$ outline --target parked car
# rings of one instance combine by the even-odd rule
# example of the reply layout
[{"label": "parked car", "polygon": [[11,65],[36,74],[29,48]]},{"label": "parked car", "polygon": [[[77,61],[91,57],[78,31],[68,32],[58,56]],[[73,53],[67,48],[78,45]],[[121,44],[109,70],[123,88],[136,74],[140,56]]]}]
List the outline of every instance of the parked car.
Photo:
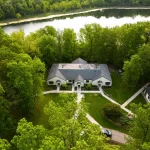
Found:
[{"label": "parked car", "polygon": [[102,131],[101,129],[102,133],[108,137],[111,137],[112,136],[112,132],[110,130],[106,129],[102,129]]}]

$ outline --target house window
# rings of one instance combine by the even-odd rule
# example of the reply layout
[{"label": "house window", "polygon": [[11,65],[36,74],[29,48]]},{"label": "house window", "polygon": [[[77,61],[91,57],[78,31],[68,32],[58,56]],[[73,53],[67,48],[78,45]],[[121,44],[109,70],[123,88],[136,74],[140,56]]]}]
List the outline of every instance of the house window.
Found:
[{"label": "house window", "polygon": [[86,79],[86,83],[89,83],[91,81],[87,80]]},{"label": "house window", "polygon": [[99,84],[103,82],[99,80],[98,82]]},{"label": "house window", "polygon": [[72,82],[72,80],[67,81],[70,82]]},{"label": "house window", "polygon": [[110,82],[105,82],[105,85],[110,85]]},{"label": "house window", "polygon": [[58,80],[57,79],[56,83],[60,83],[62,81]]},{"label": "house window", "polygon": [[80,85],[81,83],[82,82],[77,82],[77,85]]},{"label": "house window", "polygon": [[150,99],[149,95],[148,98],[149,99]]},{"label": "house window", "polygon": [[53,81],[49,81],[49,84],[54,84],[54,82]]}]

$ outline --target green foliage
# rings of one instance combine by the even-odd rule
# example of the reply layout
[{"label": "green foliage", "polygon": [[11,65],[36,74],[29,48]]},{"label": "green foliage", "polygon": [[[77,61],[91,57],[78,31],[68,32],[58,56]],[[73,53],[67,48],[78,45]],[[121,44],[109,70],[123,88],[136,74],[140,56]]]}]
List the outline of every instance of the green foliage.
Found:
[{"label": "green foliage", "polygon": [[23,62],[23,61],[18,61],[20,62],[15,61],[8,63],[7,68],[8,66],[8,71],[7,76],[9,79],[9,86],[11,86],[16,92],[18,94],[20,103],[22,108],[21,109],[24,115],[29,116],[32,114],[33,114],[35,103],[35,99],[39,97],[41,95],[43,83],[44,81],[44,76],[45,68],[43,63],[37,58],[33,59],[33,60],[27,55],[24,54],[19,56],[22,57],[22,60],[24,59],[26,60],[27,58],[27,61]]},{"label": "green foliage", "polygon": [[77,46],[77,39],[76,34],[73,29],[64,29],[63,36],[62,35],[63,44],[62,42],[63,54],[63,59],[69,61],[67,62],[71,62],[74,58],[75,60],[77,53],[78,55],[77,49],[78,51]]},{"label": "green foliage", "polygon": [[143,105],[132,104],[132,110],[136,115],[137,116],[133,116],[132,121],[130,124],[129,135],[127,144],[124,145],[122,149],[125,150],[133,148],[131,149],[135,150],[138,149],[147,150],[149,149],[149,145],[150,131],[149,132],[150,124],[150,119],[149,121],[150,113],[150,105],[148,102],[148,104],[141,106]]},{"label": "green foliage", "polygon": [[30,122],[28,123],[25,119],[21,119],[19,123],[18,124],[17,130],[16,131],[18,135],[15,135],[12,140],[11,142],[20,150],[31,149],[38,150],[40,146],[42,143],[42,141],[48,134],[47,130],[42,126],[41,125],[33,126],[34,125]]},{"label": "green foliage", "polygon": [[67,84],[62,84],[61,86],[66,89],[67,89]]},{"label": "green foliage", "polygon": [[[59,102],[55,102],[51,101],[45,108],[45,112],[49,117],[49,123],[54,127],[50,130],[46,129],[42,126],[40,125],[34,126],[31,122],[27,122],[25,119],[21,119],[19,123],[18,124],[17,131],[17,135],[15,135],[11,142],[20,150],[28,149],[41,150],[47,150],[51,149],[53,150],[57,149],[60,150],[64,150],[68,149],[69,150],[73,149],[74,150],[78,150],[79,148],[83,149],[85,148],[90,149],[117,150],[118,146],[109,145],[106,141],[107,139],[101,133],[99,126],[89,123],[86,118],[86,114],[82,108],[82,104],[77,107],[77,103],[75,101],[76,95],[71,93],[71,97],[69,94],[61,94],[60,97],[60,105]],[[78,118],[74,119],[73,116],[76,110],[78,110],[79,114]],[[79,118],[82,116],[82,119]]]},{"label": "green foliage", "polygon": [[0,82],[0,95],[1,95],[5,92]]},{"label": "green foliage", "polygon": [[18,13],[16,13],[16,18],[19,19],[21,18],[21,15]]},{"label": "green foliage", "polygon": [[49,116],[49,121],[50,125],[54,127],[55,125],[55,127],[59,126],[63,126],[61,125],[64,124],[67,119],[71,119],[75,113],[76,109],[77,109],[77,105],[76,100],[77,96],[74,94],[70,94],[70,95],[63,93],[64,94],[60,94],[60,101],[55,103],[52,101],[50,101],[48,105],[45,106],[44,110],[45,114]]},{"label": "green foliage", "polygon": [[122,115],[120,106],[116,104],[112,103],[108,104],[106,104],[103,109],[103,112],[105,116],[111,119],[116,119],[120,117]]},{"label": "green foliage", "polygon": [[126,132],[128,131],[123,128],[121,127],[123,126],[117,126],[119,125],[115,124],[104,116],[102,112],[105,105],[109,103],[112,103],[106,99],[102,96],[98,94],[84,94],[85,96],[85,102],[88,106],[88,110],[87,110],[90,115],[100,124],[104,127],[106,128],[113,129],[124,133],[128,133]]},{"label": "green foliage", "polygon": [[130,124],[128,123],[132,120],[127,117],[128,116],[122,115],[120,118],[120,123],[121,125],[125,125],[125,126]]},{"label": "green foliage", "polygon": [[57,1],[51,0],[38,0],[40,1],[32,0],[27,0],[29,1],[23,0],[15,0],[17,1],[11,0],[1,0],[0,3],[0,20],[5,19],[16,18],[20,18],[21,16],[25,17],[23,16],[35,15],[44,13],[49,12],[66,12],[70,10],[72,10],[84,8],[98,7],[109,6],[146,6],[150,5],[150,4],[149,0],[130,0],[126,1],[118,0],[78,0],[55,0]]},{"label": "green foliage", "polygon": [[[150,44],[149,46],[150,38],[149,34],[150,28],[150,22],[145,23],[140,23],[129,25],[124,25],[121,27],[116,27],[112,29],[107,28],[103,28],[96,24],[87,25],[80,30],[80,35],[78,38],[75,32],[71,29],[66,29],[63,31],[56,31],[56,29],[50,26],[41,29],[36,32],[26,36],[22,30],[12,33],[9,37],[0,27],[0,93],[1,97],[0,108],[1,113],[0,124],[1,135],[4,137],[8,137],[10,133],[14,131],[15,123],[13,115],[18,119],[31,116],[34,112],[37,101],[42,99],[43,85],[45,69],[45,65],[49,69],[53,63],[64,62],[72,62],[76,57],[81,56],[90,62],[101,63],[109,63],[118,67],[122,68],[124,62],[124,70],[122,78],[127,87],[136,87],[140,83],[144,83],[150,81],[150,70],[148,69],[150,65]],[[76,95],[61,95],[59,103],[53,103],[52,101],[45,107],[45,111],[49,119],[49,123],[54,128],[59,126],[60,127],[71,124],[68,120],[72,119],[77,108],[76,99]],[[56,2],[64,5],[64,6],[58,7],[59,4],[54,6],[51,0],[51,8],[47,7],[49,5],[48,1],[41,5],[44,2],[39,1],[38,5],[33,5],[32,0],[27,2],[28,1],[21,1],[23,6],[20,13],[22,16],[26,16],[26,11],[22,11],[30,6],[30,10],[34,15],[34,8],[39,14],[45,5],[47,11],[49,9],[62,9],[62,10],[66,3],[58,1]],[[126,90],[122,90],[122,86],[120,85],[113,89],[118,97],[118,101],[122,101],[129,95]],[[17,13],[13,10],[14,2],[10,5],[8,1],[8,5],[3,3],[3,7],[5,7],[6,17],[8,17],[11,11],[11,17]],[[81,1],[82,5],[86,6],[90,5],[89,1]],[[83,120],[84,111],[81,111],[81,115],[78,116],[79,120]],[[84,139],[85,147],[89,148],[86,140]],[[82,149],[80,141],[79,140],[78,145]],[[121,122],[126,123],[125,118]],[[95,116],[98,118],[99,111]],[[2,4],[0,0],[0,10]],[[72,1],[67,1],[67,3],[72,3]],[[120,99],[122,95],[123,95],[124,99]],[[60,147],[63,147],[60,141]],[[125,94],[120,94],[120,90],[123,93]],[[62,137],[56,142],[57,144]],[[19,3],[19,0],[14,3]],[[80,4],[75,2],[74,2],[74,4]]]},{"label": "green foliage", "polygon": [[132,55],[131,61],[127,61],[124,63],[124,67],[123,68],[125,72],[124,71],[123,76],[122,78],[125,85],[131,87],[135,87],[137,84],[140,77],[143,73],[143,67],[140,61],[140,59],[138,55],[134,55],[133,57]]},{"label": "green foliage", "polygon": [[148,43],[147,45],[143,45],[140,49],[139,47],[138,53],[132,56],[130,61],[126,61],[124,64],[124,68],[123,66],[124,71],[122,79],[126,86],[134,88],[136,85],[137,87],[137,85],[140,80],[144,82],[149,81],[150,79],[150,75],[149,77],[150,70],[146,68],[150,65],[150,46]]},{"label": "green foliage", "polygon": [[92,88],[92,84],[90,83],[86,85],[86,88],[90,90]]},{"label": "green foliage", "polygon": [[11,146],[9,142],[5,139],[0,139],[0,149],[3,150],[9,150]]},{"label": "green foliage", "polygon": [[10,135],[15,132],[15,127],[16,123],[11,113],[10,108],[10,104],[4,97],[0,96],[0,137],[7,137],[7,135]]}]

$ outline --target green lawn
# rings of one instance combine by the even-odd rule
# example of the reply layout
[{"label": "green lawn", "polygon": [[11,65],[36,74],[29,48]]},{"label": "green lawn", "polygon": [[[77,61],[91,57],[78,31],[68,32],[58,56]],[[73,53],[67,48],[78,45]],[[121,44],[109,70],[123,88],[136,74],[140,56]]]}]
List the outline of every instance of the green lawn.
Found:
[{"label": "green lawn", "polygon": [[133,101],[126,106],[126,108],[130,109],[131,108],[131,104],[135,103],[136,104],[137,104],[141,103],[142,105],[147,103],[146,102],[142,94],[140,94],[140,95],[136,97]]},{"label": "green lawn", "polygon": [[102,114],[102,110],[105,104],[110,103],[112,103],[106,99],[99,94],[85,94],[85,102],[88,103],[89,110],[89,114],[100,124],[104,127],[105,127],[116,130],[126,133],[127,133],[127,130],[126,130],[121,127],[114,124],[105,118]]},{"label": "green lawn", "polygon": [[106,94],[110,97],[112,98],[119,103],[122,104],[133,95],[136,91],[131,91],[131,90],[126,88],[122,85],[121,76],[122,75],[118,75],[116,72],[112,72],[111,74],[112,80],[112,87],[108,88],[103,88],[105,93]]},{"label": "green lawn", "polygon": [[49,128],[48,118],[44,113],[44,108],[47,103],[48,105],[48,103],[50,100],[57,101],[59,100],[59,94],[46,94],[48,95],[44,95],[44,99],[40,101],[39,100],[36,106],[35,112],[33,116],[30,121],[32,121],[34,125],[43,125],[47,128]]},{"label": "green lawn", "polygon": [[[85,94],[85,102],[88,103],[89,109],[89,114],[98,122],[104,127],[105,127],[116,130],[127,133],[127,131],[121,127],[114,124],[105,118],[102,114],[102,109],[105,104],[109,103],[111,102],[101,96],[100,94],[94,95],[96,94]],[[48,104],[49,101],[52,100],[55,102],[55,101],[59,101],[59,94],[46,94],[48,95],[44,95],[44,99],[38,102],[36,106],[35,113],[31,119],[29,120],[32,121],[34,125],[42,125],[46,127],[46,128],[50,128],[48,121],[48,117],[44,114],[44,108],[46,104]]]}]

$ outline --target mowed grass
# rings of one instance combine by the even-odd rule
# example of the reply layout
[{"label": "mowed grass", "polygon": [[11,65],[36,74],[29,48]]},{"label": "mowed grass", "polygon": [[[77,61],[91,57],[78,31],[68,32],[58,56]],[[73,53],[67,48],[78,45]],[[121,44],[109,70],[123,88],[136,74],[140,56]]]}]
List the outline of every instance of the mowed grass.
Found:
[{"label": "mowed grass", "polygon": [[47,104],[48,104],[50,100],[53,100],[54,102],[59,100],[59,94],[47,94],[46,96],[45,94],[43,100],[38,101],[36,105],[35,112],[31,119],[29,120],[32,121],[34,125],[42,125],[47,128],[51,127],[50,126],[48,122],[48,116],[46,116],[44,112],[44,108],[46,105]]},{"label": "mowed grass", "polygon": [[112,87],[108,88],[103,88],[105,93],[106,94],[120,104],[122,104],[132,96],[136,91],[133,91],[130,89],[125,88],[122,83],[121,77],[122,76],[116,73],[118,72],[113,72],[111,73],[112,81]]},{"label": "mowed grass", "polygon": [[141,102],[142,105],[146,104],[146,100],[144,98],[142,94],[139,95],[130,103],[126,106],[126,108],[131,109],[131,104],[135,103],[136,104],[140,104]]},{"label": "mowed grass", "polygon": [[123,129],[122,127],[114,124],[110,121],[105,118],[102,112],[102,110],[105,105],[105,104],[112,103],[106,99],[99,94],[85,94],[85,101],[88,105],[89,110],[88,111],[88,112],[98,123],[104,127],[111,129],[117,130],[121,132],[127,133],[127,130]]}]

